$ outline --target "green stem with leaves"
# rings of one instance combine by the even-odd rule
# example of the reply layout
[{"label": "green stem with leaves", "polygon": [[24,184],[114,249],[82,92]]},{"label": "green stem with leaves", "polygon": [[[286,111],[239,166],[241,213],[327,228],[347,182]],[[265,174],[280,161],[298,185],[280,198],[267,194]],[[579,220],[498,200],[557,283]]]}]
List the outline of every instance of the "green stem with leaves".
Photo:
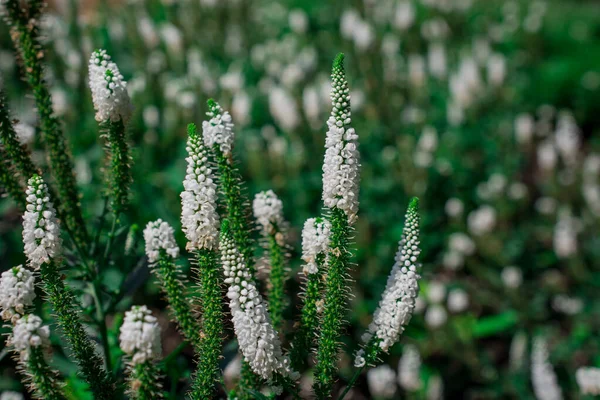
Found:
[{"label": "green stem with leaves", "polygon": [[153,271],[158,276],[163,290],[166,296],[174,317],[187,341],[192,344],[195,350],[199,350],[201,343],[201,327],[199,322],[194,315],[190,306],[190,302],[186,295],[187,291],[182,279],[182,273],[175,263],[172,257],[167,254],[164,250],[161,250],[159,259],[153,266]]},{"label": "green stem with leaves", "polygon": [[337,363],[340,346],[339,340],[344,326],[343,322],[346,310],[346,302],[349,296],[347,285],[350,258],[349,248],[350,228],[346,214],[341,209],[334,207],[331,211],[330,219],[331,225],[331,235],[327,266],[327,277],[325,283],[325,291],[322,320],[317,349],[315,373],[315,392],[318,399],[324,399],[331,398],[332,389],[336,379]]},{"label": "green stem with leaves", "polygon": [[224,328],[223,323],[222,279],[216,251],[203,249],[195,252],[197,281],[199,288],[200,306],[202,314],[202,335],[200,341],[198,365],[192,386],[190,398],[194,400],[201,400],[212,399],[216,394],[215,386],[220,378],[219,362],[221,355]]},{"label": "green stem with leaves", "polygon": [[128,378],[129,388],[128,393],[131,399],[138,400],[151,400],[164,398],[162,391],[162,386],[160,383],[160,373],[157,365],[154,361],[150,360],[143,363],[132,365],[128,367],[129,376]]},{"label": "green stem with leaves", "polygon": [[116,218],[128,206],[128,200],[129,187],[131,179],[129,147],[126,138],[126,131],[124,121],[121,119],[116,122],[109,121],[105,123],[105,132],[107,143],[110,162],[109,191],[111,198],[111,208]]},{"label": "green stem with leaves", "polygon": [[28,377],[30,382],[29,388],[34,398],[46,400],[66,400],[67,398],[64,393],[63,385],[59,380],[59,374],[48,365],[44,353],[45,350],[41,347],[32,347],[29,352],[27,360],[21,361],[21,365]]},{"label": "green stem with leaves", "polygon": [[96,352],[94,344],[87,335],[79,317],[79,308],[72,293],[66,286],[54,262],[43,263],[40,269],[44,289],[53,308],[59,325],[68,341],[85,380],[89,385],[94,394],[96,399],[111,400],[117,398],[116,391],[114,383],[103,367],[103,360]]}]

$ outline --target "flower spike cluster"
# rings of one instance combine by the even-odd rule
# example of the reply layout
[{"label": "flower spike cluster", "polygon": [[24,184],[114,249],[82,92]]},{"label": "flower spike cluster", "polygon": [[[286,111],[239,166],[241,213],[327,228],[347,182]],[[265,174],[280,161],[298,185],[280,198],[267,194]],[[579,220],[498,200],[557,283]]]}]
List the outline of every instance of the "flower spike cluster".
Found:
[{"label": "flower spike cluster", "polygon": [[222,231],[220,243],[221,259],[224,270],[225,282],[228,286],[227,295],[235,331],[243,356],[255,373],[265,379],[273,379],[275,374],[294,379],[296,374],[291,371],[289,359],[282,352],[280,340],[277,333],[271,323],[267,308],[261,295],[258,291],[244,259],[231,237],[228,224],[224,223],[222,227]]},{"label": "flower spike cluster", "polygon": [[559,386],[557,377],[549,360],[549,354],[547,342],[544,338],[536,337],[533,341],[531,360],[531,377],[533,389],[538,400],[562,400],[563,396]]},{"label": "flower spike cluster", "polygon": [[190,250],[206,249],[211,250],[217,248],[219,232],[219,216],[217,212],[217,193],[214,175],[208,163],[208,153],[202,142],[202,138],[197,134],[195,125],[191,123],[188,127],[188,140],[186,149],[188,153],[186,175],[183,184],[185,190],[181,193],[182,211],[181,217],[182,227],[188,241],[186,248]]},{"label": "flower spike cluster", "polygon": [[21,360],[27,360],[29,356],[31,349],[41,347],[48,350],[50,343],[49,339],[50,333],[49,327],[43,325],[43,322],[40,317],[32,314],[28,314],[19,319],[15,324],[13,328],[13,334],[10,339],[10,343],[20,354]]},{"label": "flower spike cluster", "polygon": [[208,101],[209,110],[206,115],[211,119],[202,123],[204,141],[206,146],[212,149],[214,145],[218,145],[220,150],[227,159],[231,156],[232,152],[234,138],[232,118],[228,111],[224,111],[220,105],[212,100]]},{"label": "flower spike cluster", "polygon": [[345,75],[343,63],[344,58],[343,54],[339,54],[334,61],[332,71],[332,87],[331,91],[332,109],[331,114],[327,122],[328,128],[325,145],[326,149],[323,166],[323,199],[325,206],[331,209],[335,207],[342,209],[346,214],[351,224],[355,221],[358,209],[359,175],[359,167],[358,136],[354,129],[350,127],[351,121],[350,96],[348,85]]},{"label": "flower spike cluster", "polygon": [[[363,338],[368,348],[372,341],[385,353],[396,342],[411,318],[414,311],[416,298],[419,290],[418,283],[419,278],[417,259],[420,253],[419,243],[419,229],[418,198],[412,198],[407,211],[403,234],[395,258],[395,262],[378,308],[375,312],[368,331]],[[369,349],[362,349],[357,355],[354,365],[361,367],[370,362],[374,361],[370,355]]]},{"label": "flower spike cluster", "polygon": [[141,364],[159,357],[161,353],[161,346],[160,329],[157,320],[146,306],[133,306],[130,311],[126,312],[123,324],[120,329],[120,347],[126,354],[130,356],[133,364]]},{"label": "flower spike cluster", "polygon": [[127,122],[131,116],[132,112],[132,105],[127,90],[127,84],[120,72],[118,67],[112,60],[105,50],[97,50],[92,53],[89,63],[89,82],[92,93],[92,97],[96,113],[96,120],[99,122],[116,122],[120,120]]},{"label": "flower spike cluster", "polygon": [[173,258],[177,258],[179,254],[179,248],[176,243],[174,237],[174,230],[169,224],[161,219],[148,223],[144,231],[145,249],[147,255],[150,263],[154,263],[159,260],[161,251],[165,251],[167,255],[171,256]]},{"label": "flower spike cluster", "polygon": [[257,193],[253,201],[253,212],[255,217],[261,228],[264,235],[271,234],[278,230],[281,231],[284,225],[283,208],[283,203],[272,190]]},{"label": "flower spike cluster", "polygon": [[319,218],[310,218],[305,222],[302,233],[302,259],[306,264],[303,269],[305,274],[314,274],[318,272],[317,257],[321,254],[326,254],[329,249],[329,243],[331,232],[331,224],[328,220]]},{"label": "flower spike cluster", "polygon": [[43,264],[59,256],[61,249],[60,229],[56,217],[56,212],[49,197],[48,188],[40,176],[35,175],[28,180],[28,187],[26,191],[26,210],[23,217],[23,234],[24,250],[27,257],[32,268],[37,269]]},{"label": "flower spike cluster", "polygon": [[2,273],[0,280],[0,316],[6,321],[10,321],[14,324],[20,318],[25,314],[25,309],[33,305],[33,302],[36,296],[35,291],[35,278],[31,272],[20,265]]}]

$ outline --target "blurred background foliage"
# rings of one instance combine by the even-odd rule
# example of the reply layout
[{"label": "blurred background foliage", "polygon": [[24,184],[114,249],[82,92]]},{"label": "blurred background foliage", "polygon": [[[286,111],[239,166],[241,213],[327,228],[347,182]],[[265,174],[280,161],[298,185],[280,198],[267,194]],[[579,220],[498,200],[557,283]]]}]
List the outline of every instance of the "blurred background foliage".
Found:
[{"label": "blurred background foliage", "polygon": [[[125,219],[140,226],[159,217],[178,227],[185,154],[186,123],[203,121],[206,98],[213,97],[232,112],[236,126],[236,153],[251,194],[271,188],[283,199],[285,216],[290,220],[291,276],[288,293],[295,299],[298,289],[300,231],[305,219],[320,213],[321,170],[326,120],[329,110],[329,66],[336,52],[345,52],[347,74],[352,92],[353,124],[360,137],[362,172],[360,217],[356,227],[356,261],[342,375],[351,374],[351,356],[374,311],[390,271],[409,197],[421,197],[423,281],[418,310],[401,343],[416,345],[423,361],[419,371],[424,384],[415,390],[397,387],[395,397],[434,398],[431,382],[442,380],[446,398],[532,398],[528,340],[539,334],[549,339],[552,361],[566,397],[579,396],[573,372],[582,365],[600,365],[600,233],[600,3],[591,0],[505,1],[438,0],[268,1],[228,0],[70,1],[52,1],[44,21],[45,60],[56,112],[60,117],[74,155],[83,208],[90,226],[102,210],[104,156],[87,83],[87,61],[94,48],[105,48],[124,74],[136,110],[129,129],[133,152],[132,206]],[[0,25],[0,71],[13,113],[38,165],[45,165],[35,111],[4,23]],[[20,215],[11,199],[0,202],[0,269],[23,263]],[[117,311],[139,302],[164,311],[164,304],[147,272],[136,270],[136,283]],[[172,393],[177,392],[177,381],[189,373],[189,351],[172,362]],[[11,362],[3,353],[0,389],[19,388]],[[163,316],[165,355],[181,340]],[[117,265],[105,273],[107,288],[121,281],[130,270]],[[363,377],[354,398],[377,398]],[[385,361],[395,369],[404,345],[397,345]],[[291,322],[297,313],[292,300],[287,317]],[[116,341],[120,313],[112,323]],[[57,355],[61,368],[71,368]]]}]

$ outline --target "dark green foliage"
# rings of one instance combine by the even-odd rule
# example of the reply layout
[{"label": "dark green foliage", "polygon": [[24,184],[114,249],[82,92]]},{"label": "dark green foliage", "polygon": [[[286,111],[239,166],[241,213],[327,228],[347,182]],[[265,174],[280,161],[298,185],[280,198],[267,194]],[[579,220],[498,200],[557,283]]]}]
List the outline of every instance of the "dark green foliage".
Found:
[{"label": "dark green foliage", "polygon": [[146,400],[163,399],[162,386],[160,382],[160,374],[156,363],[152,361],[147,361],[140,364],[135,364],[128,367],[130,371],[129,380],[129,395],[132,400]]},{"label": "dark green foliage", "polygon": [[11,196],[21,209],[25,209],[26,202],[25,199],[25,189],[19,182],[17,179],[17,175],[15,175],[8,155],[0,145],[0,188],[3,188],[7,194]]},{"label": "dark green foliage", "polygon": [[279,231],[268,235],[268,249],[270,265],[268,300],[269,312],[273,326],[277,331],[281,329],[283,325],[283,313],[286,304],[284,288],[286,275],[285,266],[285,243],[283,243],[283,236]]}]

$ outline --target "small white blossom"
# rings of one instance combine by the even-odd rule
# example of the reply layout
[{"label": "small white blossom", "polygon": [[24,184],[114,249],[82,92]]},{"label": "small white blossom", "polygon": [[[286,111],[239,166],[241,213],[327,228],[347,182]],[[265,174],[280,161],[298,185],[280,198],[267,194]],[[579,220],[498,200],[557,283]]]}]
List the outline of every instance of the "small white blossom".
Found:
[{"label": "small white blossom", "polygon": [[425,314],[425,321],[428,326],[433,329],[437,329],[446,323],[447,319],[447,311],[443,306],[438,304],[434,304],[428,308]]},{"label": "small white blossom", "polygon": [[234,328],[241,352],[253,371],[264,379],[271,379],[275,373],[294,379],[298,377],[290,368],[290,361],[282,352],[280,339],[271,322],[266,305],[256,286],[244,259],[231,238],[221,237],[220,245],[221,257],[225,278],[225,282],[228,286],[227,295]]},{"label": "small white blossom", "polygon": [[10,321],[14,323],[25,313],[25,309],[33,305],[33,302],[36,296],[35,291],[35,279],[34,274],[20,265],[2,273],[0,280],[0,305],[1,317],[6,321]]},{"label": "small white blossom", "polygon": [[133,108],[127,90],[127,84],[120,72],[118,67],[111,59],[105,50],[98,50],[92,53],[89,63],[89,83],[92,94],[92,98],[96,112],[95,118],[99,122],[103,122],[110,121],[115,122],[121,120],[126,123],[131,116]]},{"label": "small white blossom", "polygon": [[554,251],[559,258],[567,258],[576,254],[578,249],[577,236],[576,221],[568,211],[562,210],[560,211],[558,220],[554,228],[553,243]]},{"label": "small white blossom", "polygon": [[434,375],[429,378],[427,390],[426,395],[426,400],[444,400],[444,384],[442,378],[438,375]]},{"label": "small white blossom", "polygon": [[455,289],[449,292],[447,302],[448,308],[451,312],[458,313],[465,311],[469,305],[469,298],[467,292],[462,289]]},{"label": "small white blossom", "polygon": [[269,91],[269,107],[270,113],[281,128],[286,131],[294,130],[301,122],[297,104],[294,98],[286,89],[279,87],[275,87]]},{"label": "small white blossom", "polygon": [[590,367],[581,367],[576,372],[576,380],[582,394],[587,395],[593,395],[595,396],[600,395],[600,368]]},{"label": "small white blossom", "polygon": [[524,145],[530,143],[534,133],[535,125],[534,117],[530,114],[524,113],[518,115],[515,120],[514,124],[515,136],[518,143]]},{"label": "small white blossom", "polygon": [[14,124],[14,130],[18,140],[22,145],[29,145],[33,142],[35,135],[35,128],[27,123],[21,122],[17,122],[19,123]]},{"label": "small white blossom", "polygon": [[404,0],[397,4],[394,14],[392,22],[395,28],[403,31],[411,27],[414,22],[416,13],[412,1]]},{"label": "small white blossom", "polygon": [[333,83],[331,89],[332,112],[327,122],[328,128],[325,145],[326,149],[323,166],[323,199],[325,206],[331,209],[337,207],[344,211],[348,217],[350,224],[355,221],[358,208],[359,174],[359,154],[357,144],[358,136],[350,125],[351,121],[350,98],[348,86],[343,69],[343,56],[339,55],[334,64],[332,75]]},{"label": "small white blossom", "polygon": [[391,399],[394,395],[396,391],[396,375],[393,369],[389,365],[385,364],[372,369],[367,372],[367,379],[369,391],[374,398]]},{"label": "small white blossom", "polygon": [[12,335],[9,339],[9,344],[13,346],[15,350],[19,352],[22,360],[26,360],[32,347],[38,347],[43,346],[44,349],[49,349],[50,343],[49,339],[50,331],[48,326],[42,326],[43,322],[41,318],[32,314],[28,314],[17,320],[14,326]]},{"label": "small white blossom", "polygon": [[182,206],[181,220],[182,228],[188,241],[186,248],[191,251],[197,249],[215,249],[218,244],[219,226],[219,216],[217,210],[217,191],[214,175],[209,164],[207,150],[202,142],[202,138],[196,134],[195,129],[189,136],[186,149],[188,153],[186,175],[183,183],[184,189],[180,195]]},{"label": "small white blossom", "polygon": [[144,231],[145,247],[145,251],[150,263],[154,263],[158,261],[162,250],[167,253],[170,257],[177,258],[179,254],[179,248],[176,243],[174,237],[174,230],[169,224],[161,219],[148,223]]},{"label": "small white blossom", "polygon": [[363,336],[363,340],[368,343],[372,337],[376,338],[381,349],[385,352],[397,341],[400,334],[404,331],[404,327],[409,323],[415,308],[415,300],[419,292],[418,281],[420,277],[417,271],[417,259],[420,253],[418,236],[419,232],[418,200],[413,199],[406,215],[403,236],[399,244],[395,259],[395,263],[388,279],[387,284],[378,307],[374,314],[373,320],[369,327],[368,333]]},{"label": "small white blossom", "polygon": [[507,288],[514,289],[518,288],[522,282],[522,273],[521,269],[515,266],[508,266],[503,269],[501,275],[502,281]]},{"label": "small white blossom", "polygon": [[555,311],[569,315],[573,316],[579,314],[583,310],[584,304],[583,300],[579,298],[575,297],[570,297],[564,294],[560,294],[553,297],[552,302],[552,307]]},{"label": "small white blossom", "polygon": [[202,123],[204,142],[208,148],[212,149],[214,145],[218,145],[224,156],[229,157],[231,156],[232,152],[234,137],[233,129],[234,125],[231,116],[228,112],[223,110],[219,104],[214,102],[209,102],[209,110],[206,115],[211,119]]},{"label": "small white blossom", "polygon": [[60,229],[56,216],[56,211],[50,199],[47,186],[39,175],[35,175],[28,180],[28,187],[26,191],[26,210],[23,216],[23,235],[24,251],[32,268],[37,269],[43,264],[59,256],[61,249]]},{"label": "small white blossom", "polygon": [[431,281],[427,287],[427,300],[432,303],[440,303],[444,301],[447,292],[445,284],[439,281]]},{"label": "small white blossom", "polygon": [[539,337],[536,337],[533,342],[531,369],[531,377],[535,395],[538,400],[560,400],[563,398],[561,390],[558,384],[557,378],[552,366],[549,361],[549,357],[547,344],[545,340]]},{"label": "small white blossom", "polygon": [[261,227],[264,235],[271,234],[278,230],[281,231],[285,223],[283,215],[283,203],[272,190],[268,190],[256,194],[253,203],[253,210],[254,216]]},{"label": "small white blossom", "polygon": [[470,213],[467,220],[468,224],[469,230],[472,234],[476,236],[480,236],[490,232],[494,229],[496,222],[496,211],[493,207],[488,205],[484,205]]},{"label": "small white blossom", "polygon": [[331,224],[327,219],[311,218],[305,222],[302,233],[302,258],[306,265],[304,268],[304,274],[312,274],[318,272],[317,257],[321,254],[325,255],[328,251],[331,232]]},{"label": "small white blossom", "polygon": [[407,391],[418,391],[422,386],[422,382],[420,377],[421,359],[419,352],[416,346],[410,344],[405,346],[404,345],[403,353],[398,365],[398,382],[403,389]]},{"label": "small white blossom", "polygon": [[449,238],[449,248],[453,251],[457,252],[464,255],[473,255],[476,250],[476,246],[472,239],[466,234],[461,232],[456,232],[451,234]]},{"label": "small white blossom", "polygon": [[159,358],[162,352],[161,345],[160,328],[157,320],[146,306],[133,306],[130,311],[125,312],[124,322],[120,329],[119,341],[121,350],[131,357],[133,364],[140,364]]},{"label": "small white blossom", "polygon": [[451,198],[446,202],[445,206],[445,210],[446,214],[450,217],[456,217],[461,216],[464,210],[464,205],[462,201],[460,199],[456,198]]}]

